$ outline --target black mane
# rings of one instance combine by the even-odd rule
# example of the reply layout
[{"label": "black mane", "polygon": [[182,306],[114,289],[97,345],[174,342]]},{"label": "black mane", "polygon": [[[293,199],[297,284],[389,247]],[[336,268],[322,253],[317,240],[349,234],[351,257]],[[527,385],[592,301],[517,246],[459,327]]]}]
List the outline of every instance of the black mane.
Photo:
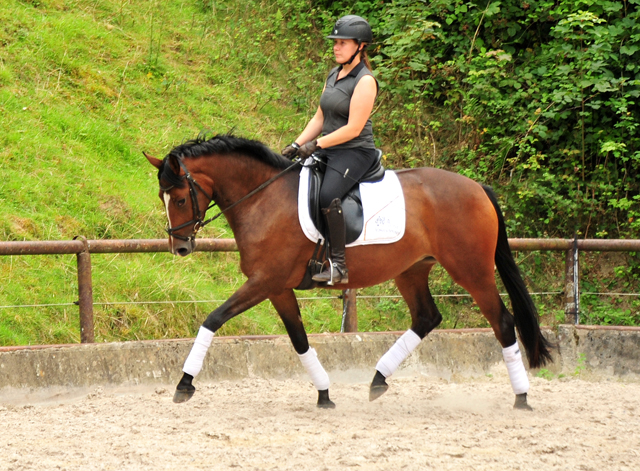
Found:
[{"label": "black mane", "polygon": [[158,174],[158,179],[163,181],[167,187],[175,186],[182,187],[184,183],[184,179],[177,175],[168,164],[169,158],[195,158],[212,154],[230,154],[235,153],[245,155],[267,164],[277,169],[284,169],[291,165],[291,161],[281,155],[274,152],[261,142],[234,136],[230,134],[221,134],[208,139],[203,134],[197,137],[173,148],[165,158]]},{"label": "black mane", "polygon": [[168,155],[173,157],[196,158],[204,155],[215,154],[227,154],[234,153],[243,154],[265,163],[278,169],[284,169],[290,165],[291,161],[273,151],[261,142],[237,137],[230,134],[223,134],[207,139],[203,136],[198,136],[196,139],[190,140],[174,148]]}]

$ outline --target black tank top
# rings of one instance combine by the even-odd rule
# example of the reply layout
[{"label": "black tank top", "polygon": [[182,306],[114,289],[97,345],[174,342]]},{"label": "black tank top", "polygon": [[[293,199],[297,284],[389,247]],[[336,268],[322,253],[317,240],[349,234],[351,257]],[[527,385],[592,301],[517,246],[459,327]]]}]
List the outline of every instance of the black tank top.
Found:
[{"label": "black tank top", "polygon": [[[369,75],[373,76],[372,72],[365,66],[364,62],[360,62],[346,77],[338,80],[338,74],[342,67],[337,67],[331,70],[326,81],[325,89],[320,98],[320,107],[323,113],[324,120],[322,131],[322,135],[328,134],[344,126],[348,123],[351,98],[356,86],[362,77]],[[349,141],[332,147],[332,149],[349,148],[359,147],[375,149],[371,120],[368,119],[360,135]]]}]

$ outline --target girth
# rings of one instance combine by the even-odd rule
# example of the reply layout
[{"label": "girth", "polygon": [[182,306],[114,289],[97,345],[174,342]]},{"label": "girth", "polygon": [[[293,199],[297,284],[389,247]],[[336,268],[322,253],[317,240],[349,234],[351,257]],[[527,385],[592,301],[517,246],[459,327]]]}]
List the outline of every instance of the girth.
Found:
[{"label": "girth", "polygon": [[[363,230],[364,224],[362,204],[359,186],[359,183],[381,181],[384,177],[385,170],[382,165],[382,151],[376,148],[376,160],[369,171],[360,179],[342,200],[342,207],[344,214],[346,230],[346,244],[351,243],[358,239]],[[319,205],[319,195],[324,175],[325,166],[322,161],[317,163],[310,168],[309,177],[309,210],[311,218],[315,226],[325,239],[326,237],[326,229],[324,220]]]}]

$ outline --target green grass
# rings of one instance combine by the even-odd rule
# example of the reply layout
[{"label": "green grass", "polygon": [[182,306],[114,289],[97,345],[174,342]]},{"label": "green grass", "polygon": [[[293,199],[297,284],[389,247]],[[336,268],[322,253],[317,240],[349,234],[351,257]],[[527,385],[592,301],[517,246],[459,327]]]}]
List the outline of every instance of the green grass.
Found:
[{"label": "green grass", "polygon": [[[281,48],[280,31],[266,31],[259,12],[271,8],[268,2],[128,1],[6,1],[0,10],[0,114],[0,240],[64,240],[81,234],[90,239],[163,238],[164,213],[157,197],[156,172],[141,155],[143,149],[162,158],[170,148],[206,129],[260,139],[279,149],[306,123],[310,106],[301,114],[292,100],[287,61],[296,48]],[[183,261],[166,254],[92,255],[96,335],[98,341],[191,336],[215,303],[101,305],[108,302],[216,300],[225,299],[243,282],[235,254],[198,254]],[[1,257],[0,305],[63,304],[77,300],[75,256],[39,257]],[[0,309],[0,345],[78,342],[77,306]],[[229,333],[281,333],[272,308],[265,303],[253,311],[251,320],[233,321],[223,329]],[[321,87],[322,74],[297,75],[295,101],[301,104]],[[206,229],[204,237],[233,237],[224,221]],[[253,38],[248,48],[245,37]]]},{"label": "green grass", "polygon": [[[176,145],[206,129],[258,139],[279,150],[296,137],[314,111],[326,72],[333,65],[319,31],[311,29],[306,37],[292,34],[286,24],[286,2],[259,1],[151,0],[3,0],[0,13],[0,240],[68,240],[79,234],[91,239],[164,238],[165,215],[157,195],[156,172],[141,155],[143,150],[161,158]],[[96,341],[186,337],[194,335],[205,316],[244,283],[236,253],[196,254],[184,259],[165,254],[92,254]],[[49,307],[0,308],[0,345],[79,342],[77,287],[75,255],[58,256],[0,256],[0,306],[63,304]],[[360,330],[404,330],[410,325],[406,304],[395,298],[363,298],[358,302]],[[329,297],[333,299],[300,301],[304,321],[310,333],[340,330],[341,301],[331,292],[298,292],[299,297]],[[267,301],[225,324],[220,335],[285,333],[271,305]],[[442,327],[487,327],[487,323],[469,298],[437,298],[444,317]],[[524,256],[523,267],[535,290],[548,291],[562,286],[562,259],[530,263],[535,257]],[[434,270],[432,291],[436,294],[463,293],[441,269]],[[541,299],[543,323],[558,323],[559,299]],[[203,231],[202,237],[233,237],[226,223],[220,219]],[[358,292],[364,296],[398,296],[391,282]],[[547,271],[559,268],[558,278],[548,276]],[[637,308],[620,304],[622,312]]]}]

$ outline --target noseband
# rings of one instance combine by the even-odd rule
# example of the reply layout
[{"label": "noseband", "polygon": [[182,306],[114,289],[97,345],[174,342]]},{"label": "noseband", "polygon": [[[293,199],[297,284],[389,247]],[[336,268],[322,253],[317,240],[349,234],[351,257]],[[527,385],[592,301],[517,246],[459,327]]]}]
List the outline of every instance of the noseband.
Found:
[{"label": "noseband", "polygon": [[[180,179],[182,182],[185,178],[189,185],[189,190],[194,218],[176,227],[167,227],[165,230],[170,236],[188,242],[195,240],[198,231],[203,227],[218,218],[227,211],[244,201],[263,189],[295,166],[302,164],[300,160],[296,160],[289,166],[276,175],[253,190],[246,195],[219,212],[214,216],[208,220],[204,220],[207,211],[217,205],[213,200],[213,196],[209,196],[205,190],[197,182],[191,175],[189,171],[184,164],[182,158],[177,159],[180,166],[185,173]],[[198,189],[207,197],[210,203],[201,215],[198,200]],[[193,229],[191,235],[187,237],[174,233],[190,225],[193,224]],[[169,191],[173,186],[165,187],[160,186],[160,190],[165,191]]]}]

